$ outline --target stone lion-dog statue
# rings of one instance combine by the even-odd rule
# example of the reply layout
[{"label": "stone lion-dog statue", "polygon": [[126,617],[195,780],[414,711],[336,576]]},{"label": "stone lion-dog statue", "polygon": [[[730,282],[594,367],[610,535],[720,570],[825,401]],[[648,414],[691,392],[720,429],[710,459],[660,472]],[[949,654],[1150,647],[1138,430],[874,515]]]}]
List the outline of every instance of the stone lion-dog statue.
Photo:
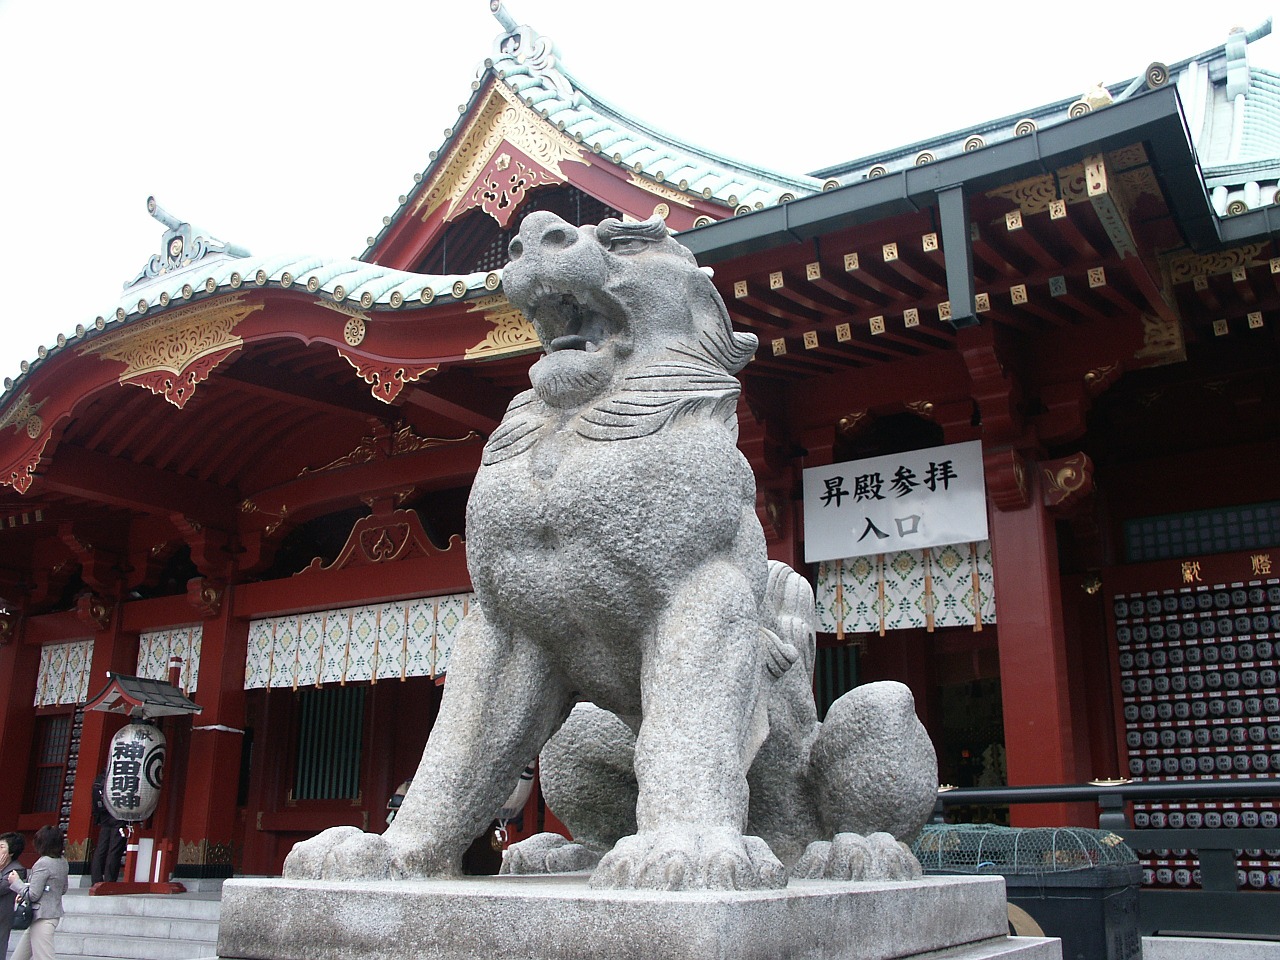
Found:
[{"label": "stone lion-dog statue", "polygon": [[509,849],[503,872],[536,873],[593,868],[592,887],[684,890],[781,888],[790,876],[904,880],[921,871],[906,845],[928,819],[937,793],[936,759],[906,686],[869,683],[843,696],[819,725],[812,692],[815,639],[814,598],[808,583],[787,566],[767,560],[751,469],[736,445],[739,384],[734,375],[754,356],[756,336],[733,331],[725,305],[708,276],[660,220],[576,227],[547,212],[534,212],[512,240],[503,282],[507,296],[533,324],[546,351],[530,369],[531,389],[516,396],[485,447],[467,508],[467,555],[476,598],[454,647],[439,715],[398,816],[381,836],[339,826],[295,846],[284,863],[286,878],[350,879],[456,877],[464,849],[491,820],[532,758],[539,755],[549,803],[575,837],[541,834]]}]

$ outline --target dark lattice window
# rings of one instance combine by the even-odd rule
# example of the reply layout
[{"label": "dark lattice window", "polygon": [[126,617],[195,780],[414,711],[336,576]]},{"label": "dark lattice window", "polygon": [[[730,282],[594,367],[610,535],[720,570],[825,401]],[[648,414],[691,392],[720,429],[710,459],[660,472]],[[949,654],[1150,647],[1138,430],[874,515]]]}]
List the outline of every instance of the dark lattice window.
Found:
[{"label": "dark lattice window", "polygon": [[1174,559],[1190,556],[1268,548],[1280,543],[1280,500],[1262,503],[1126,520],[1123,527],[1127,559],[1129,563]]},{"label": "dark lattice window", "polygon": [[366,687],[352,685],[301,691],[299,695],[299,732],[297,762],[293,794],[295,800],[357,799],[360,795],[361,750]]},{"label": "dark lattice window", "polygon": [[595,224],[608,217],[622,218],[617,210],[570,186],[545,187],[532,192],[511,221],[509,229],[503,230],[494,219],[482,210],[473,210],[445,228],[442,238],[416,268],[418,272],[440,275],[463,275],[494,270],[506,265],[508,258],[508,245],[517,232],[524,217],[537,210],[548,210],[575,225]]},{"label": "dark lattice window", "polygon": [[70,713],[37,717],[33,745],[33,770],[25,812],[38,813],[58,813],[67,769],[71,740],[73,717]]}]

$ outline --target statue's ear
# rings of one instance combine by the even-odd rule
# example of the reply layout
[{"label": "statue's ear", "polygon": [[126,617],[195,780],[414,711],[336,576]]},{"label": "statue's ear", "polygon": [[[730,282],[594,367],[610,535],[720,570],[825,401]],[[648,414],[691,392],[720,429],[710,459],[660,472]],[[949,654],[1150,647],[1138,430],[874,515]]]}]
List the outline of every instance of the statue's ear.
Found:
[{"label": "statue's ear", "polygon": [[709,277],[699,269],[691,272],[688,283],[688,297],[694,329],[700,346],[721,366],[729,373],[736,374],[750,361],[758,346],[758,338],[753,334],[734,331],[725,303]]}]

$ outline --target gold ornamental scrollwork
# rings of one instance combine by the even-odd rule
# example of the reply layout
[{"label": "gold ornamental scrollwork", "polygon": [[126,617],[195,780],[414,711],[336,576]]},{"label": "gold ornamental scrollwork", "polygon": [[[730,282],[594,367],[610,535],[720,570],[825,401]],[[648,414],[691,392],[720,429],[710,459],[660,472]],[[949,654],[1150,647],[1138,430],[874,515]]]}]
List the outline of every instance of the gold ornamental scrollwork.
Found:
[{"label": "gold ornamental scrollwork", "polygon": [[675,189],[635,173],[631,172],[629,176],[629,183],[645,191],[685,207],[693,208],[694,204],[689,196]]},{"label": "gold ornamental scrollwork", "polygon": [[43,420],[38,416],[38,412],[44,402],[37,403],[32,400],[29,393],[24,392],[18,396],[17,400],[0,416],[0,430],[7,428],[13,428],[16,433],[26,433],[29,439],[37,438],[43,426]]},{"label": "gold ornamental scrollwork", "polygon": [[1186,359],[1186,350],[1184,337],[1180,321],[1144,314],[1140,316],[1143,326],[1143,346],[1134,353],[1134,358],[1145,361],[1151,366],[1180,362]]},{"label": "gold ornamental scrollwork", "polygon": [[411,211],[426,221],[441,205],[449,204],[445,219],[451,221],[504,140],[538,164],[559,183],[566,180],[559,166],[564,160],[590,164],[586,149],[541,117],[502,82],[494,80],[482,104],[439,166],[440,176],[423,192]]},{"label": "gold ornamental scrollwork", "polygon": [[933,402],[926,400],[904,402],[905,408],[918,417],[924,419],[933,420],[934,406]]},{"label": "gold ornamental scrollwork", "polygon": [[220,362],[244,344],[233,330],[250,315],[264,308],[262,303],[247,304],[239,293],[133,322],[126,326],[99,337],[82,348],[82,354],[124,363],[125,369],[118,379],[121,384],[131,384],[151,390],[181,409],[194,393],[197,384],[206,379]]},{"label": "gold ornamental scrollwork", "polygon": [[370,434],[361,438],[360,443],[347,454],[319,467],[305,467],[298,473],[299,477],[358,464],[388,459],[436,446],[469,441],[480,436],[473,430],[461,436],[448,438],[424,437],[415,433],[411,425],[399,421],[390,427],[379,423]]},{"label": "gold ornamental scrollwork", "polygon": [[1059,199],[1072,204],[1086,201],[1088,197],[1086,190],[1083,164],[1075,164],[1059,169],[1055,174],[1042,174],[996,188],[987,192],[988,197],[1006,199],[1016,203],[1023,215],[1032,215],[1049,211],[1051,203]]},{"label": "gold ornamental scrollwork", "polygon": [[486,360],[538,351],[542,349],[542,345],[532,325],[519,310],[512,306],[503,295],[498,294],[477,299],[469,308],[468,313],[483,313],[486,320],[494,325],[494,329],[489,332],[483,340],[465,351],[464,358],[470,360]]},{"label": "gold ornamental scrollwork", "polygon": [[1171,258],[1168,262],[1169,276],[1172,283],[1186,282],[1195,278],[1229,273],[1238,268],[1254,268],[1263,266],[1265,262],[1261,257],[1267,247],[1267,243],[1256,243],[1206,255],[1187,255]]}]

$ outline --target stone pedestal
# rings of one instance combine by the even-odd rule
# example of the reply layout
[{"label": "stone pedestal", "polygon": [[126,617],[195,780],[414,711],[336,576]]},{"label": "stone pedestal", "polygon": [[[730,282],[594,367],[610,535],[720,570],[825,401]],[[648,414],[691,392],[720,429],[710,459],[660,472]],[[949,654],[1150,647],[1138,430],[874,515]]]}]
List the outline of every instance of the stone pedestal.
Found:
[{"label": "stone pedestal", "polygon": [[780,891],[659,893],[651,891],[594,891],[583,874],[554,877],[481,877],[456,880],[341,883],[271,879],[232,879],[224,883],[218,955],[227,960],[532,960],[846,960],[887,960],[928,954],[931,960],[975,960],[1002,956],[1022,960],[1060,960],[1059,941],[1009,938],[1002,878],[930,877],[914,882],[857,884],[796,880]]}]

